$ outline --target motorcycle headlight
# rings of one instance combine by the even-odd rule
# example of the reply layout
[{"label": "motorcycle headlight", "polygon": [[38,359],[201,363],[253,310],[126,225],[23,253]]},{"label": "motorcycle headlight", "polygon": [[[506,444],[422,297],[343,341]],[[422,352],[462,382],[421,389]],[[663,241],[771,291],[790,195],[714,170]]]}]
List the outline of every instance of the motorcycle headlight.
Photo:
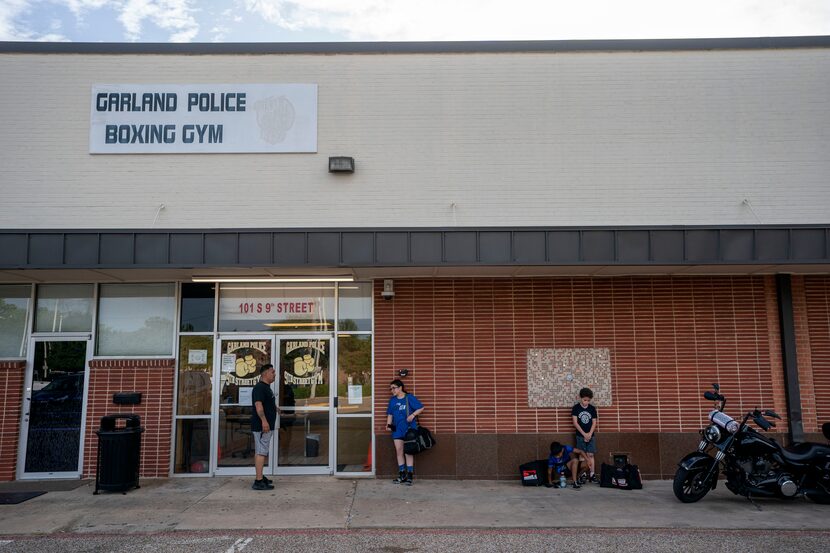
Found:
[{"label": "motorcycle headlight", "polygon": [[720,429],[715,425],[709,425],[704,431],[704,436],[708,441],[713,442],[719,442],[721,435]]}]

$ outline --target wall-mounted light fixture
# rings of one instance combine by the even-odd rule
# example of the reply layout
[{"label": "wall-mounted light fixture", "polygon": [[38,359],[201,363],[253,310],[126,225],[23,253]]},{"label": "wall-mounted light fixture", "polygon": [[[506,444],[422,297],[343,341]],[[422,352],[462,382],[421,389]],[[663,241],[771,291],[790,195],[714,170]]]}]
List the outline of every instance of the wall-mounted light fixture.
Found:
[{"label": "wall-mounted light fixture", "polygon": [[381,292],[381,297],[386,300],[390,300],[394,298],[395,294],[393,284],[393,279],[385,279],[383,282],[383,289]]},{"label": "wall-mounted light fixture", "polygon": [[334,173],[353,173],[355,170],[355,162],[353,157],[335,156],[337,157],[329,157],[329,172]]},{"label": "wall-mounted light fixture", "polygon": [[227,277],[193,276],[191,282],[209,282],[232,283],[259,283],[280,282],[284,283],[299,282],[351,282],[355,280],[352,276],[326,277],[258,277],[254,276],[250,277]]}]

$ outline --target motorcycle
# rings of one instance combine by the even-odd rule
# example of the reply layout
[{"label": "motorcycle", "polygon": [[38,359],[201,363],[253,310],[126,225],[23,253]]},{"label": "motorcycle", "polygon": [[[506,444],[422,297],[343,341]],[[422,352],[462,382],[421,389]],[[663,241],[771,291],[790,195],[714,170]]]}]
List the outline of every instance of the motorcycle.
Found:
[{"label": "motorcycle", "polygon": [[[676,497],[684,503],[697,502],[716,487],[721,469],[724,473],[726,487],[735,494],[749,498],[761,496],[787,498],[804,496],[820,504],[830,504],[830,445],[806,442],[784,447],[775,440],[765,436],[751,427],[749,421],[765,432],[776,425],[767,418],[782,419],[775,411],[755,409],[747,413],[740,422],[725,413],[726,399],[720,392],[719,384],[713,384],[714,392],[704,392],[705,399],[715,402],[715,409],[710,412],[708,418],[711,423],[700,431],[701,439],[697,451],[688,454],[680,462],[673,481],[673,490]],[[822,428],[824,436],[830,441],[830,423],[825,423]]]}]

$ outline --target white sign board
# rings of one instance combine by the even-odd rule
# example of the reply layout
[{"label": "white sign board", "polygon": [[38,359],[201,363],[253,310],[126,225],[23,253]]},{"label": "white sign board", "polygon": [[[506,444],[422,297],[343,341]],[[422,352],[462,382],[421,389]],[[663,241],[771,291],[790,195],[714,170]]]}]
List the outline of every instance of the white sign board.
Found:
[{"label": "white sign board", "polygon": [[317,84],[195,84],[167,85],[139,84],[99,84],[92,86],[89,141],[90,153],[99,154],[196,153],[297,153],[317,151]]},{"label": "white sign board", "polygon": [[348,385],[348,404],[362,404],[363,400],[362,385]]},{"label": "white sign board", "polygon": [[236,365],[236,355],[232,353],[230,354],[222,354],[221,359],[221,369],[223,373],[230,373],[235,371]]},{"label": "white sign board", "polygon": [[253,387],[243,387],[239,387],[238,404],[248,406],[252,405],[252,395]]},{"label": "white sign board", "polygon": [[197,364],[202,365],[207,364],[208,355],[207,357],[208,350],[188,350],[188,364]]}]

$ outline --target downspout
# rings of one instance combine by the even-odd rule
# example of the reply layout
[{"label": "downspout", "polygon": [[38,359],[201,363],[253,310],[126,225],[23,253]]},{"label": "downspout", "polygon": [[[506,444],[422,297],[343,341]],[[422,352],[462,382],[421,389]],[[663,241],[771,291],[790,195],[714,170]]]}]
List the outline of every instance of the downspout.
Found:
[{"label": "downspout", "polygon": [[804,435],[796,349],[796,342],[791,281],[791,276],[787,274],[777,274],[776,279],[776,285],[781,337],[781,342],[785,389],[791,442],[795,443],[804,442]]}]

